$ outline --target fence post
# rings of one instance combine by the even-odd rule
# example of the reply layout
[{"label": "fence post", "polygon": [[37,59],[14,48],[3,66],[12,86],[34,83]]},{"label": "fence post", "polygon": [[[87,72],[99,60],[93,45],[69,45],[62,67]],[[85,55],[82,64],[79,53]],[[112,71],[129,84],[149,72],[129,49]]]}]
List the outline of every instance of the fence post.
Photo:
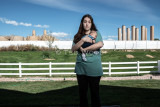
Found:
[{"label": "fence post", "polygon": [[109,62],[109,76],[111,76],[111,62]]},{"label": "fence post", "polygon": [[49,64],[49,76],[53,75],[51,74],[52,72],[52,66],[50,61]]},{"label": "fence post", "polygon": [[21,66],[21,62],[19,62],[19,77],[22,77],[22,73]]},{"label": "fence post", "polygon": [[137,74],[139,74],[139,61],[137,61]]},{"label": "fence post", "polygon": [[160,60],[158,60],[158,73],[160,73]]}]

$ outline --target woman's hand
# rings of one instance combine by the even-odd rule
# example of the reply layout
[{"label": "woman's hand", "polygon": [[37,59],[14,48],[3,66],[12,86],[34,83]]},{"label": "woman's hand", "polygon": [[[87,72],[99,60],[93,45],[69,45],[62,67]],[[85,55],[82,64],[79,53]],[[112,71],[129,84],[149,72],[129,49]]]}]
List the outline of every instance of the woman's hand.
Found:
[{"label": "woman's hand", "polygon": [[83,42],[88,42],[92,43],[92,39],[89,37],[87,36],[89,35],[85,36],[86,37],[82,38]]},{"label": "woman's hand", "polygon": [[86,50],[84,48],[80,47],[80,51],[82,52],[86,52]]}]

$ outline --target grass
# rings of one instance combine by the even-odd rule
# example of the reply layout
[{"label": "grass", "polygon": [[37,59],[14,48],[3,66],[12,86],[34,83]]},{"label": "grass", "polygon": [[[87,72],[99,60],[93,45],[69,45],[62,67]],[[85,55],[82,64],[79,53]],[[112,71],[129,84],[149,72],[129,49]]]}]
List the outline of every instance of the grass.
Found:
[{"label": "grass", "polygon": [[[102,62],[110,62],[108,61],[115,62],[124,62],[141,61],[151,61],[160,59],[159,52],[160,54],[160,50],[155,51],[157,52],[152,52],[149,50],[143,51],[145,50],[135,50],[135,52],[127,52],[123,50],[106,50],[109,52],[105,54],[102,54]],[[30,63],[34,62],[36,63],[45,62],[49,62],[51,61],[45,61],[43,57],[43,51],[3,51],[1,52],[0,53],[0,61],[1,63],[10,62],[17,62]],[[51,62],[75,62],[76,60],[76,53],[71,53],[71,50],[60,50],[56,51],[51,51],[51,58],[57,59],[52,61]],[[135,56],[136,57],[132,59],[126,58],[126,57],[127,54],[131,54]],[[149,58],[144,55],[148,55],[147,54],[153,55],[155,57],[153,58]]]},{"label": "grass", "polygon": [[[57,105],[61,106],[68,105],[78,105],[79,103],[79,99],[77,82],[75,81],[61,81],[57,82],[53,81],[44,82],[46,81],[42,82],[1,82],[0,87],[0,102],[1,100],[0,106],[26,106],[26,107],[31,105],[34,106],[52,106]],[[100,86],[100,93],[101,101],[102,105],[119,105],[122,107],[159,107],[160,105],[160,101],[159,103],[160,98],[159,93],[160,95],[160,80],[122,80],[118,81],[101,81]],[[90,99],[89,95],[88,98]]]},{"label": "grass", "polygon": [[[31,82],[25,81],[27,82],[0,82],[0,106],[25,106],[27,107],[31,105],[34,106],[46,106],[46,107],[54,105],[78,105],[79,102],[77,81],[62,81],[56,82],[58,81],[38,82]],[[120,80],[118,81],[101,81],[100,86],[100,93],[102,105],[119,105],[122,107],[160,107],[160,80]],[[52,51],[50,57],[57,60],[49,61],[44,60],[43,55],[43,51],[10,51],[0,52],[0,63],[16,63],[20,62],[25,63],[35,63],[58,62],[76,62],[76,54],[71,54],[71,51],[63,50],[57,51]],[[107,49],[108,53],[102,55],[102,62],[123,62],[146,61],[155,61],[160,60],[160,49],[155,52],[151,52],[150,50],[137,50],[133,52],[127,52],[123,50],[108,50]],[[75,77],[75,75],[54,75],[51,77]],[[131,59],[126,58],[126,54],[131,54],[135,56],[135,58]],[[124,75],[111,75],[114,76],[132,76],[138,74],[126,74]],[[47,71],[22,71],[25,72],[49,72]],[[144,55],[149,54],[155,57],[153,58],[149,58]],[[40,67],[49,67],[47,66],[33,66],[37,68]],[[0,71],[1,72],[18,72],[16,71]],[[119,72],[122,71],[129,71],[127,70],[116,70]],[[6,67],[19,67],[11,65]],[[118,66],[130,66],[128,65],[115,65]],[[4,76],[7,77],[19,77],[17,76]],[[55,65],[51,67],[59,67],[61,66]],[[4,68],[7,66],[0,66],[0,68]],[[155,64],[150,64],[153,66],[158,66]],[[63,71],[53,71],[56,72],[65,72]],[[32,66],[24,66],[27,67],[34,67]],[[148,69],[151,70],[158,70],[156,69]],[[67,72],[74,72],[72,71],[64,71]],[[106,67],[109,65],[102,65]],[[74,67],[73,66],[66,66],[68,67]],[[108,72],[106,69],[104,72]],[[147,65],[146,63],[142,66]],[[146,70],[145,68],[141,70]],[[143,75],[142,73],[138,75]],[[108,76],[107,74],[103,76]],[[43,75],[39,77],[44,77]],[[45,76],[48,77],[50,76]]]},{"label": "grass", "polygon": [[[72,53],[71,50],[58,50],[56,51],[51,51],[50,54],[51,52],[50,58],[53,59],[57,59],[50,61],[44,60],[43,53],[43,51],[4,51],[0,52],[0,63],[16,63],[20,62],[25,63],[38,63],[57,62],[76,62],[76,53]],[[160,59],[160,54],[159,56],[160,50],[158,50],[155,52],[151,52],[151,50],[136,50],[133,52],[127,52],[124,50],[107,50],[109,52],[101,55],[101,58],[102,62],[110,62],[108,61],[115,62],[126,62],[145,61],[156,61]],[[22,68],[33,68],[31,67],[38,68],[44,67],[48,68],[48,66],[46,65],[39,65],[31,66],[33,65],[28,65],[26,66],[22,66]],[[52,67],[74,67],[74,65],[52,65]],[[112,72],[116,72],[135,71],[135,69],[127,70],[123,69],[121,70],[112,70]],[[31,73],[41,72],[43,73],[47,72],[48,74],[48,70],[44,71],[23,71],[24,73],[28,73],[33,72]],[[19,66],[11,65],[5,66],[1,65],[0,68],[6,68],[4,67],[11,68],[16,68]],[[126,57],[127,54],[131,54],[135,56],[135,58],[130,59]],[[0,73],[8,72],[11,73],[15,73],[19,71],[0,71]],[[132,66],[137,66],[135,65],[115,65],[117,66],[117,67]],[[157,68],[153,68],[155,69],[139,69],[146,71],[144,70],[158,71]],[[154,58],[149,58],[144,55],[148,55],[147,54],[154,56]],[[59,70],[53,71],[55,72],[63,72],[65,71]],[[150,66],[157,66],[157,64],[150,64]],[[74,72],[74,70],[68,71],[67,70],[64,72]],[[103,67],[108,67],[108,65],[103,65]],[[147,64],[143,64],[143,66],[149,65]],[[108,70],[104,70],[104,72],[108,72]],[[112,65],[112,67],[116,66],[114,65]],[[9,77],[11,76],[7,76],[5,77]],[[105,50],[101,50],[104,51],[106,51]],[[133,75],[135,75],[134,73]]]}]

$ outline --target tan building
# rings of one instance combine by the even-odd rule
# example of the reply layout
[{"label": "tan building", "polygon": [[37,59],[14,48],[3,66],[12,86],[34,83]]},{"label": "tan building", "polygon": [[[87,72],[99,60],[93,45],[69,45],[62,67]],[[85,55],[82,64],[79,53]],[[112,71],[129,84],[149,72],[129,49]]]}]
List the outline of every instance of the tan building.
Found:
[{"label": "tan building", "polygon": [[122,40],[126,40],[126,26],[123,25],[122,28]]},{"label": "tan building", "polygon": [[127,40],[130,40],[130,28],[127,28]]},{"label": "tan building", "polygon": [[145,40],[147,40],[147,28],[145,28]]},{"label": "tan building", "polygon": [[59,40],[54,37],[49,35],[47,35],[47,31],[45,30],[44,30],[43,35],[41,37],[41,41],[45,41],[52,40],[57,41]]},{"label": "tan building", "polygon": [[[118,40],[126,40],[126,27],[124,24],[122,27],[122,31],[121,33],[121,28],[118,28]],[[134,40],[139,40],[139,29],[137,28],[134,27],[136,26],[131,26],[132,30],[131,28],[131,39]],[[141,36],[140,34],[141,38],[142,41],[147,40],[147,28],[144,27],[146,26],[141,26]],[[154,26],[150,26],[150,40],[154,40]],[[127,40],[130,40],[130,28],[127,28]]]},{"label": "tan building", "polygon": [[121,28],[118,28],[118,40],[122,40]]},{"label": "tan building", "polygon": [[47,31],[45,29],[43,35],[46,36],[47,35]]},{"label": "tan building", "polygon": [[132,35],[132,40],[135,41],[135,26],[131,26],[132,30],[132,31],[131,35],[132,33],[131,37]]},{"label": "tan building", "polygon": [[135,40],[139,40],[139,29],[137,28],[135,28]]},{"label": "tan building", "polygon": [[4,36],[0,36],[0,41],[9,41],[9,39]]},{"label": "tan building", "polygon": [[10,39],[10,41],[24,41],[24,37],[22,36],[11,36]]},{"label": "tan building", "polygon": [[22,36],[17,36],[13,35],[9,36],[0,36],[0,41],[47,41],[48,39],[49,38],[53,40],[53,37],[54,39],[54,41],[58,41],[58,39],[54,38],[56,37],[50,36],[47,35],[47,31],[45,29],[42,36],[38,36],[37,37],[36,32],[34,29],[32,32],[32,36],[27,36],[26,38]]},{"label": "tan building", "polygon": [[34,29],[32,32],[32,36],[27,36],[26,40],[29,41],[36,41],[40,40],[38,36],[36,36],[36,33]]},{"label": "tan building", "polygon": [[150,40],[152,40],[153,42],[154,38],[154,26],[150,26]]},{"label": "tan building", "polygon": [[24,41],[26,39],[22,36],[18,36],[12,35],[10,36],[0,36],[0,41]]}]

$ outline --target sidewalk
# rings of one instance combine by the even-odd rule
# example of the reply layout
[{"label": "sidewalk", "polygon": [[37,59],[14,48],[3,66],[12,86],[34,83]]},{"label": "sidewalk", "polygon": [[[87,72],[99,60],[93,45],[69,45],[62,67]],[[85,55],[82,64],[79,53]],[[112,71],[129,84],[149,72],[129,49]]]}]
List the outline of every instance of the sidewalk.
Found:
[{"label": "sidewalk", "polygon": [[[61,77],[41,77],[35,76],[37,77],[23,77],[19,78],[18,76],[18,78],[0,77],[0,82],[12,82],[27,81],[77,81],[77,78],[75,77],[65,77],[67,78]],[[101,81],[107,81],[122,80],[138,80],[153,79],[160,80],[160,75],[158,74],[154,75],[148,74],[147,75],[139,76],[135,76],[119,77],[103,77],[102,76]]]},{"label": "sidewalk", "polygon": [[[34,106],[0,106],[3,107],[80,107],[78,106],[36,106],[32,105]],[[120,105],[112,105],[110,106],[100,106],[103,107],[120,107]],[[90,107],[90,106],[89,105],[89,107]]]}]

